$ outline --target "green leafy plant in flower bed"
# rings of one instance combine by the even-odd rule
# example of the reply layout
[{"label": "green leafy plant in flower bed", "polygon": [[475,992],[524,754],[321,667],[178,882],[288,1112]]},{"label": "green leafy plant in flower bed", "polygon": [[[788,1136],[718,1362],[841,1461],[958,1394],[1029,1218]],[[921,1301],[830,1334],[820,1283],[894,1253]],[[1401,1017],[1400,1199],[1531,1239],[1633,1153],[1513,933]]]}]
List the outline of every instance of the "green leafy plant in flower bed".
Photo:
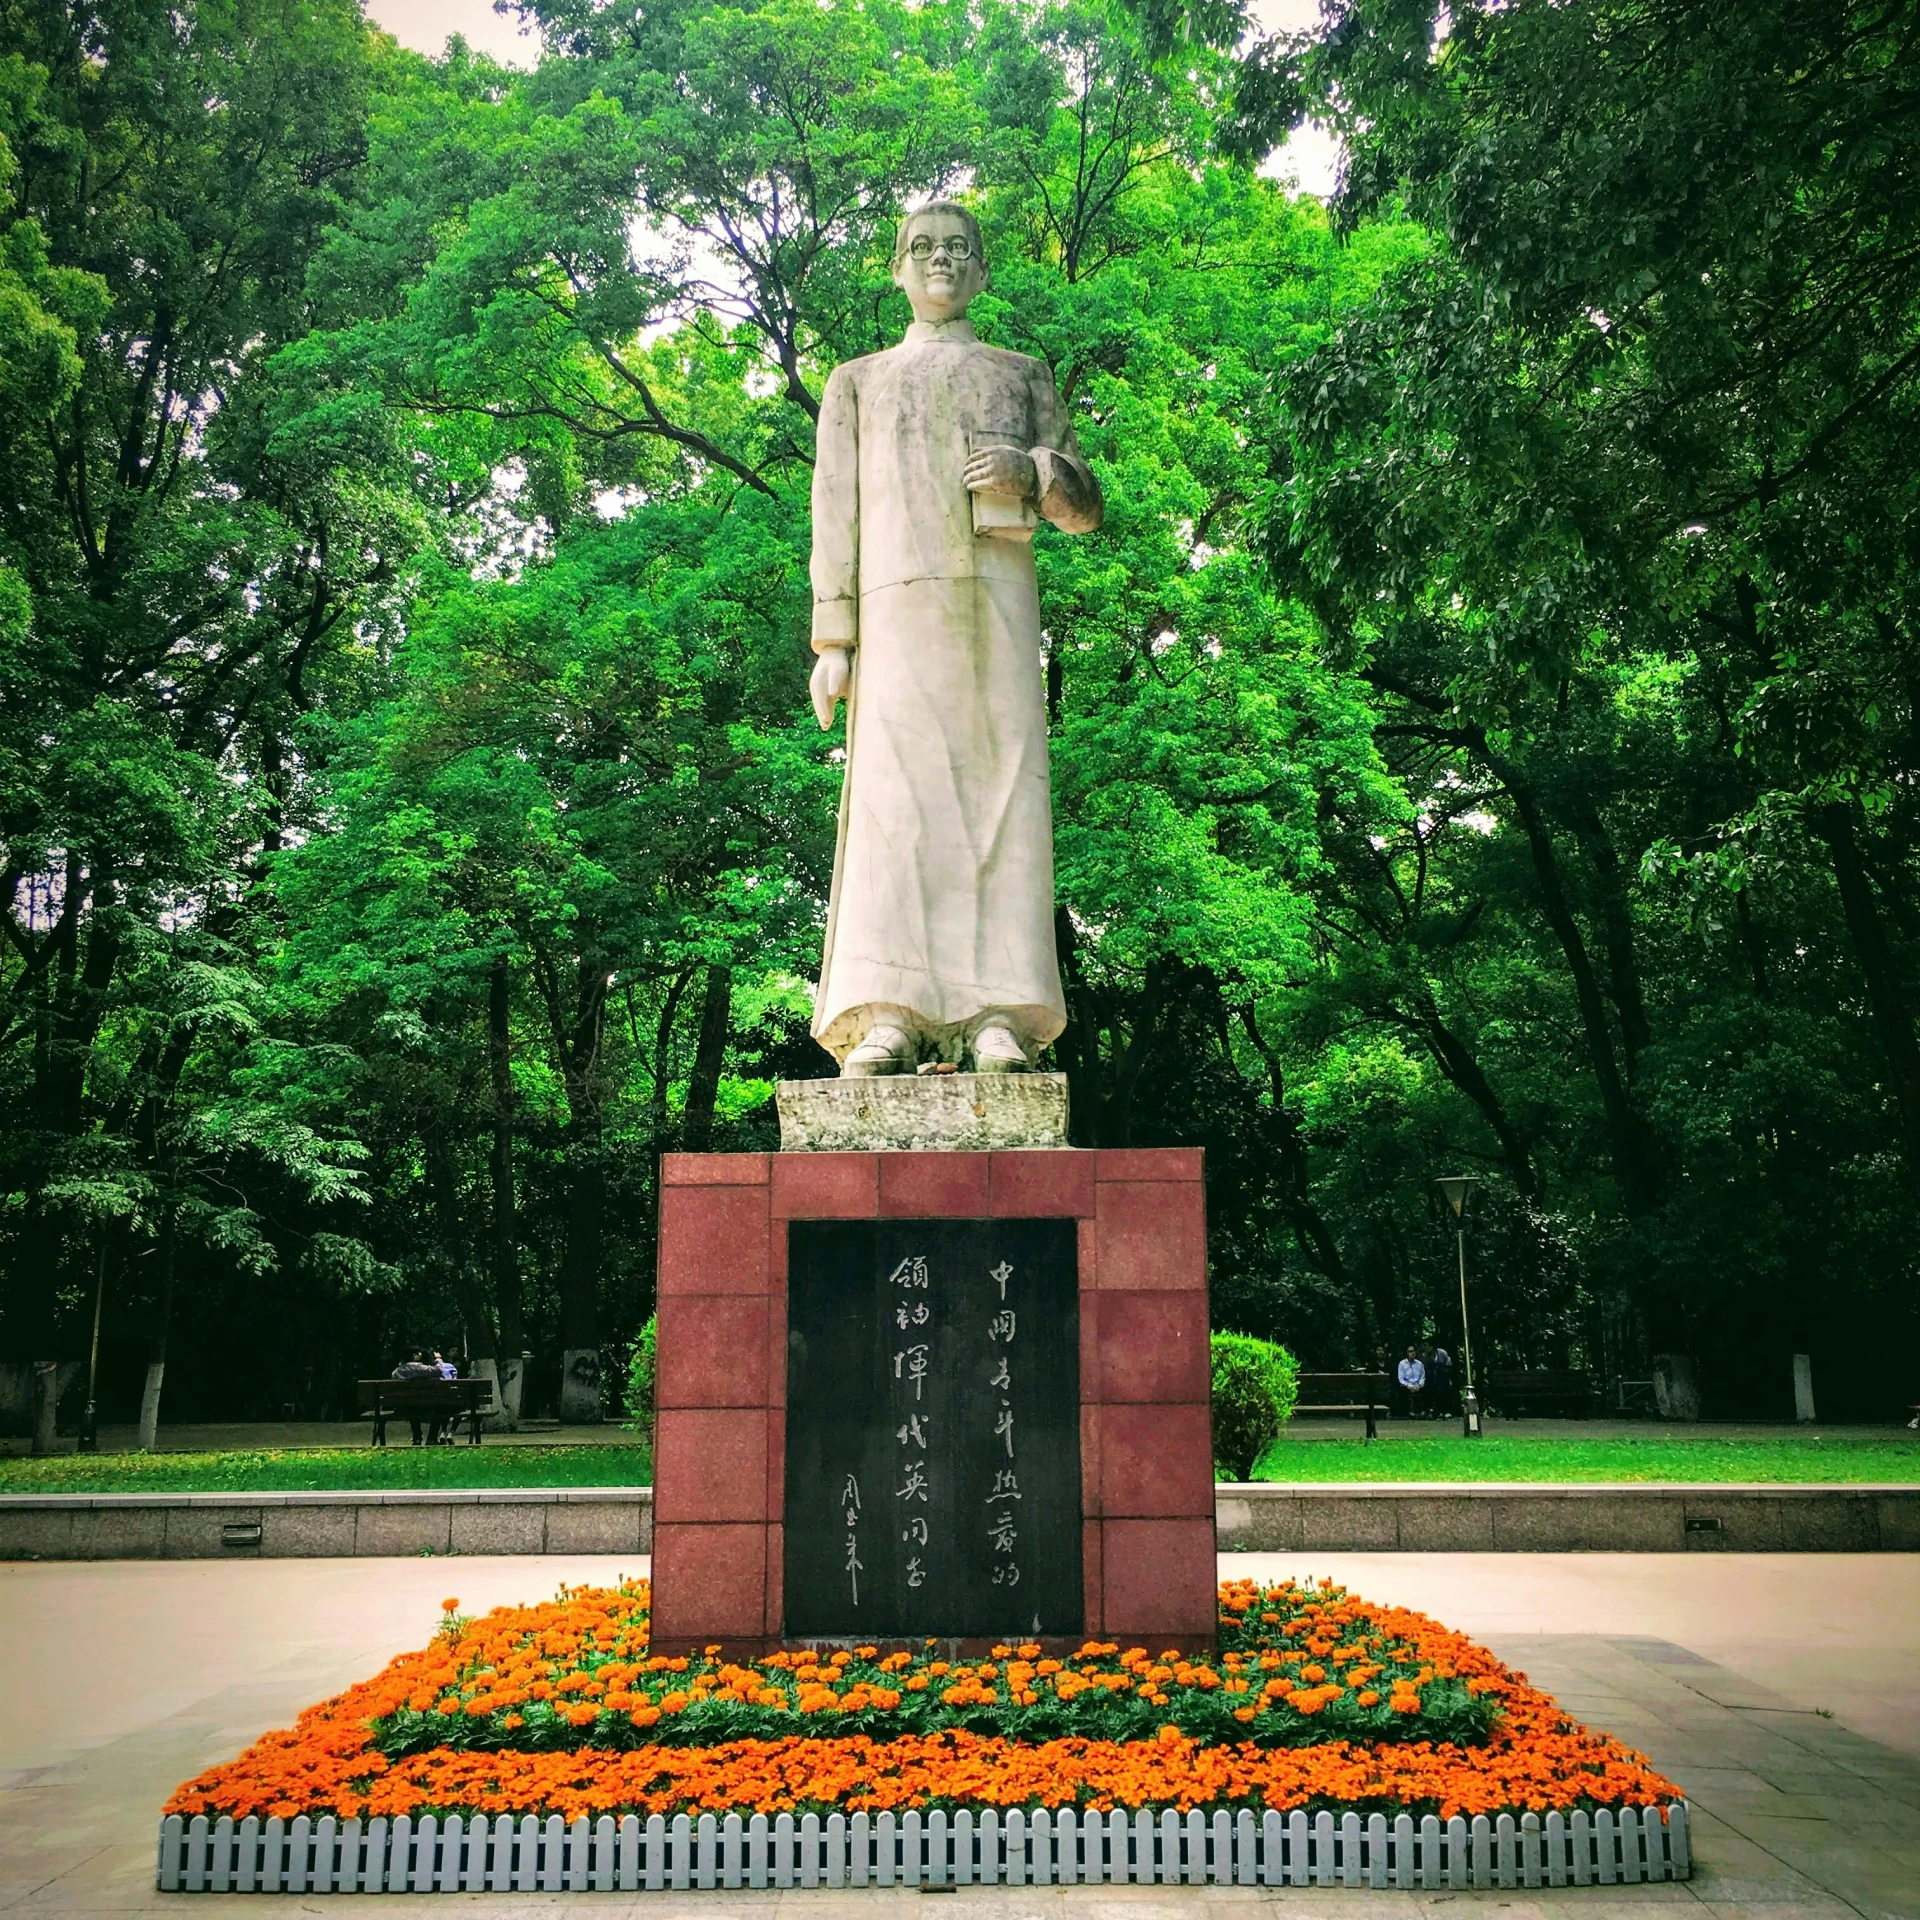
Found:
[{"label": "green leafy plant in flower bed", "polygon": [[695,1658],[651,1655],[643,1588],[574,1599],[563,1625],[528,1630],[508,1614],[473,1623],[450,1615],[437,1652],[403,1702],[371,1722],[372,1746],[393,1759],[438,1748],[470,1751],[715,1746],[734,1741],[863,1735],[881,1741],[954,1730],[1030,1743],[1073,1737],[1119,1742],[1151,1740],[1167,1727],[1205,1743],[1288,1747],[1329,1740],[1483,1742],[1498,1715],[1488,1674],[1458,1665],[1451,1649],[1423,1643],[1418,1616],[1384,1616],[1334,1592],[1284,1587],[1285,1606],[1223,1607],[1218,1654],[1201,1658],[1089,1640],[1069,1657],[1048,1657],[1037,1643],[996,1645],[988,1658],[942,1658],[933,1641],[914,1651],[876,1648],[781,1651],[750,1663],[729,1661],[718,1646]]}]

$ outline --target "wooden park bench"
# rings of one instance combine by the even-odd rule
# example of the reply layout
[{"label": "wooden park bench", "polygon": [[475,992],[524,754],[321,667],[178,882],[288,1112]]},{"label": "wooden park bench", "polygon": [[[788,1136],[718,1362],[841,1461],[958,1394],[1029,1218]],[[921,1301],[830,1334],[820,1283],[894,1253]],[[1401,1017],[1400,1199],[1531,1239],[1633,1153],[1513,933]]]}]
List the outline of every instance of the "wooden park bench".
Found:
[{"label": "wooden park bench", "polygon": [[386,1446],[386,1425],[390,1418],[465,1419],[469,1424],[469,1444],[481,1445],[481,1419],[494,1411],[492,1381],[480,1378],[442,1379],[423,1378],[398,1379],[388,1378],[358,1381],[359,1409],[373,1413],[373,1446]]},{"label": "wooden park bench", "polygon": [[1371,1372],[1345,1372],[1337,1373],[1300,1373],[1294,1415],[1315,1415],[1364,1416],[1366,1440],[1376,1439],[1376,1415],[1387,1406],[1391,1383],[1388,1374]]},{"label": "wooden park bench", "polygon": [[1559,1416],[1589,1417],[1593,1412],[1599,1392],[1592,1375],[1572,1370],[1498,1371],[1486,1376],[1484,1398],[1506,1418],[1526,1417],[1531,1413]]}]

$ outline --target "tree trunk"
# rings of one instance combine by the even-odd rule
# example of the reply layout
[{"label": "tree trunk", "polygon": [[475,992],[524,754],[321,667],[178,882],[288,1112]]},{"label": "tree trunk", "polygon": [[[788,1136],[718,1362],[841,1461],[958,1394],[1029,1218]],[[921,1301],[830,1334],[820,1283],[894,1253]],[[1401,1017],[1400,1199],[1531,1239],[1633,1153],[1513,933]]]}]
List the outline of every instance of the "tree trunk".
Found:
[{"label": "tree trunk", "polygon": [[1327,1221],[1312,1200],[1308,1149],[1296,1119],[1285,1107],[1285,1077],[1280,1059],[1261,1031],[1252,1005],[1237,1009],[1245,1031],[1267,1068],[1283,1178],[1282,1195],[1295,1234],[1311,1263],[1344,1291],[1352,1283],[1338,1243]]},{"label": "tree trunk", "polygon": [[148,1363],[139,1412],[138,1450],[148,1453],[156,1447],[172,1305],[176,1258],[176,1237],[174,1211],[170,1204],[162,1211],[159,1239],[160,1272],[159,1291],[148,1336]]},{"label": "tree trunk", "polygon": [[57,1408],[59,1396],[60,1365],[57,1360],[32,1361],[33,1403],[32,1453],[36,1456],[50,1455],[55,1451],[57,1436]]},{"label": "tree trunk", "polygon": [[601,1418],[598,1331],[606,1187],[599,1091],[607,980],[604,962],[587,952],[578,962],[574,1020],[566,1041],[566,1089],[571,1113],[565,1132],[570,1187],[566,1249],[560,1279],[563,1362],[560,1417],[566,1423],[593,1424]]},{"label": "tree trunk", "polygon": [[1498,1140],[1518,1192],[1529,1201],[1538,1197],[1538,1177],[1528,1144],[1470,1049],[1445,1023],[1432,996],[1421,991],[1411,1012],[1389,1009],[1390,1016],[1420,1035],[1444,1077],[1475,1104]]},{"label": "tree trunk", "polygon": [[705,1152],[709,1147],[720,1079],[724,1063],[730,1021],[732,969],[713,965],[707,972],[700,1030],[686,1104],[684,1138],[688,1152]]},{"label": "tree trunk", "polygon": [[1916,1046],[1912,1017],[1859,850],[1853,807],[1834,803],[1814,810],[1809,823],[1829,848],[1843,911],[1865,982],[1871,1016],[1897,1102],[1903,1152],[1910,1178],[1920,1179],[1920,1046]]},{"label": "tree trunk", "polygon": [[501,1427],[513,1431],[520,1417],[524,1377],[526,1332],[516,1246],[514,1112],[511,1064],[511,984],[507,959],[501,955],[492,965],[489,988],[489,1060],[493,1108],[493,1131],[490,1171],[492,1188],[491,1277],[499,1330],[498,1393]]},{"label": "tree trunk", "polygon": [[444,1132],[433,1127],[424,1134],[422,1141],[441,1246],[441,1256],[454,1298],[461,1314],[468,1357],[472,1362],[493,1362],[497,1350],[490,1311],[468,1257],[461,1222],[458,1190],[452,1157]]},{"label": "tree trunk", "polygon": [[1630,1219],[1646,1216],[1657,1203],[1662,1184],[1652,1132],[1633,1104],[1616,1060],[1605,1004],[1588,950],[1567,898],[1551,834],[1526,786],[1502,775],[1533,854],[1544,913],[1559,942],[1572,977],[1591,1066],[1601,1095],[1616,1175],[1620,1182],[1624,1209]]},{"label": "tree trunk", "polygon": [[1596,873],[1601,926],[1608,957],[1611,995],[1620,1020],[1626,1071],[1629,1082],[1636,1076],[1639,1058],[1651,1040],[1650,1021],[1646,1012],[1626,882],[1619,857],[1592,802],[1584,799],[1573,810],[1574,832]]}]

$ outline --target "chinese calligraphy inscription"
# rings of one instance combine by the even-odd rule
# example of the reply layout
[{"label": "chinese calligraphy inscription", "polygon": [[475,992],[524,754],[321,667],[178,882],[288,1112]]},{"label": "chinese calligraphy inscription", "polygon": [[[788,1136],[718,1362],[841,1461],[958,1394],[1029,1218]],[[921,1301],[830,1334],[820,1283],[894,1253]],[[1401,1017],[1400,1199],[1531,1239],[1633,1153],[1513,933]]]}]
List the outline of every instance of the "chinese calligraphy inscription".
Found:
[{"label": "chinese calligraphy inscription", "polygon": [[[1076,1223],[1047,1220],[802,1221],[790,1223],[784,1597],[788,1634],[959,1637],[1078,1633],[1084,1630],[1081,1561]],[[864,1509],[848,1498],[847,1488],[868,1489]]]}]

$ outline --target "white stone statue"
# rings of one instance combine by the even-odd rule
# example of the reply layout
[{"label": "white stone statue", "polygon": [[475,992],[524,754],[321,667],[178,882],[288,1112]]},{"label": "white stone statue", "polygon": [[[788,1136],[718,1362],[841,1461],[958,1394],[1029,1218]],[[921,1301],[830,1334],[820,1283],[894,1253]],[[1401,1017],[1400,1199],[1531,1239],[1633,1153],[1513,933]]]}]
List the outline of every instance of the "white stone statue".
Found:
[{"label": "white stone statue", "polygon": [[848,701],[847,755],[830,910],[813,1033],[851,1076],[910,1072],[923,1060],[970,1064],[979,1072],[1023,1071],[1066,1023],[1054,938],[1051,816],[1033,529],[1041,517],[1068,533],[1097,529],[1104,508],[1044,362],[981,344],[964,314],[988,279],[979,226],[962,205],[935,200],[900,223],[893,271],[916,316],[900,346],[839,366],[823,393],[812,494],[813,705],[824,729],[842,697]]}]

